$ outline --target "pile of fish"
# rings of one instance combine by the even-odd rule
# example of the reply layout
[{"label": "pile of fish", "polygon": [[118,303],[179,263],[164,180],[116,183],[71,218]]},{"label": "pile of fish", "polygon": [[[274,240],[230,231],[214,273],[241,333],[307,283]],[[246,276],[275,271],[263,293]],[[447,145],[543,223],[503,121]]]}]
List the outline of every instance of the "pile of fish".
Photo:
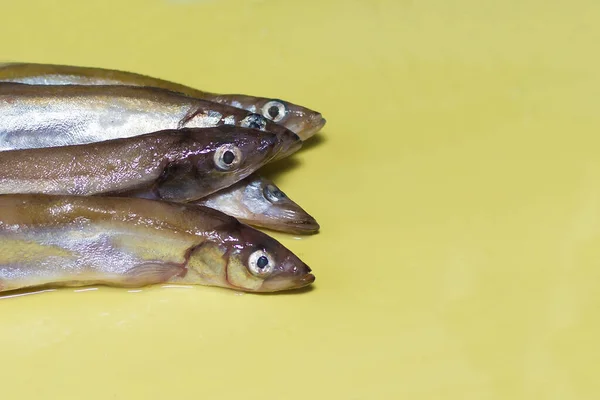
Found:
[{"label": "pile of fish", "polygon": [[84,286],[97,284],[122,287],[136,287],[164,283],[210,285],[244,291],[269,292],[307,287],[316,279],[307,265],[280,243],[256,227],[298,234],[316,233],[320,225],[272,182],[256,172],[265,165],[292,155],[326,123],[318,112],[281,100],[234,94],[215,94],[144,75],[116,70],[60,65],[13,63],[0,65],[0,291],[49,286]]}]

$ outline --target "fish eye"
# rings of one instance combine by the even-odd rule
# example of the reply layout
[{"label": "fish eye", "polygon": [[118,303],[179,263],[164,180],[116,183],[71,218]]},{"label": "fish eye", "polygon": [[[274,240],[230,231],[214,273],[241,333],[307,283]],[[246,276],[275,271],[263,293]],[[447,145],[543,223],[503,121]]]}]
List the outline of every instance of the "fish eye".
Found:
[{"label": "fish eye", "polygon": [[273,100],[266,103],[262,108],[262,113],[264,117],[274,121],[274,122],[278,122],[282,120],[285,116],[287,111],[285,106],[281,101]]},{"label": "fish eye", "polygon": [[264,190],[264,194],[267,199],[272,202],[277,202],[286,198],[287,197],[284,192],[283,192],[278,188],[272,184],[268,184],[265,188]]},{"label": "fish eye", "polygon": [[265,277],[271,274],[275,268],[275,264],[273,259],[271,255],[267,252],[263,250],[256,250],[249,256],[248,263],[248,267],[251,273],[256,276],[261,277]]},{"label": "fish eye", "polygon": [[242,159],[242,154],[240,149],[236,146],[232,144],[226,144],[221,146],[216,150],[213,158],[215,164],[218,169],[227,171],[235,168],[241,163]]},{"label": "fish eye", "polygon": [[258,114],[251,114],[242,120],[241,125],[242,127],[260,130],[265,130],[267,124],[267,120],[262,116]]}]

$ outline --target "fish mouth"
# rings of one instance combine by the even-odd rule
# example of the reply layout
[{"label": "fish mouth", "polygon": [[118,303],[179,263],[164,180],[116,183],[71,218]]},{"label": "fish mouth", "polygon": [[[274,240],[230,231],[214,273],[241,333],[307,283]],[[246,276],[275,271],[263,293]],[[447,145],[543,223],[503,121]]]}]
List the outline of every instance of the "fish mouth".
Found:
[{"label": "fish mouth", "polygon": [[305,273],[299,276],[285,276],[268,279],[264,281],[259,291],[262,292],[275,292],[299,289],[310,285],[315,282],[316,278],[311,272],[313,271],[304,263],[303,266]]},{"label": "fish mouth", "polygon": [[291,155],[299,150],[302,146],[303,142],[299,136],[291,131],[289,131],[289,135],[281,135],[281,142],[282,144],[278,152],[272,159],[272,161],[276,161],[282,159]]},{"label": "fish mouth", "polygon": [[282,230],[288,233],[305,234],[312,234],[316,233],[320,230],[320,226],[316,220],[312,216],[308,216],[302,219],[292,220],[288,220],[284,222],[280,225]]},{"label": "fish mouth", "polygon": [[303,263],[302,267],[304,274],[296,277],[294,278],[293,283],[294,288],[301,288],[309,285],[313,283],[316,279],[315,275],[312,274],[312,269],[307,265]]},{"label": "fish mouth", "polygon": [[316,278],[312,273],[310,273],[300,278],[295,281],[296,285],[296,288],[301,288],[310,285],[315,282]]},{"label": "fish mouth", "polygon": [[321,226],[312,216],[308,215],[303,217],[286,219],[279,218],[255,220],[251,219],[237,218],[242,222],[252,226],[259,227],[289,234],[315,234],[319,232]]},{"label": "fish mouth", "polygon": [[327,121],[323,118],[321,114],[316,114],[311,117],[309,121],[297,131],[297,133],[303,141],[304,141],[315,135],[318,132],[325,126]]}]

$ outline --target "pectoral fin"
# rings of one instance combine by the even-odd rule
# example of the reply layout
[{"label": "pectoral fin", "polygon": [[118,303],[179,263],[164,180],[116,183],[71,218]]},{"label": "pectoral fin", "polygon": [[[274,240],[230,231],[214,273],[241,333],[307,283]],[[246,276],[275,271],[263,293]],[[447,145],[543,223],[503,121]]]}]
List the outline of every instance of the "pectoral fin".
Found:
[{"label": "pectoral fin", "polygon": [[123,284],[134,287],[139,286],[143,286],[164,283],[177,276],[185,276],[187,269],[184,264],[165,263],[157,262],[149,262],[135,266],[127,271]]}]

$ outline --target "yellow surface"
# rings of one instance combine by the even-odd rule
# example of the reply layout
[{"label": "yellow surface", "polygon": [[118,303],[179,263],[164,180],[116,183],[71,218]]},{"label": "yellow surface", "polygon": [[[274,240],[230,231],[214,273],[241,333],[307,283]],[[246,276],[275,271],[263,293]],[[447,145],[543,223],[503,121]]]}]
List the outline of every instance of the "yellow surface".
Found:
[{"label": "yellow surface", "polygon": [[273,176],[278,184],[322,223],[321,234],[299,240],[282,234],[276,236],[312,266],[318,279],[313,291],[291,295],[242,295],[214,288],[154,288],[136,292],[105,288],[81,292],[70,290],[0,300],[1,398],[125,399],[598,399],[600,236],[600,52],[600,4],[596,1],[388,0],[288,1],[263,0],[73,1],[6,2],[2,7],[0,58],[9,61],[47,62],[119,68],[166,78],[208,90],[281,97],[322,111],[329,122],[320,138],[295,157],[296,164]]}]

